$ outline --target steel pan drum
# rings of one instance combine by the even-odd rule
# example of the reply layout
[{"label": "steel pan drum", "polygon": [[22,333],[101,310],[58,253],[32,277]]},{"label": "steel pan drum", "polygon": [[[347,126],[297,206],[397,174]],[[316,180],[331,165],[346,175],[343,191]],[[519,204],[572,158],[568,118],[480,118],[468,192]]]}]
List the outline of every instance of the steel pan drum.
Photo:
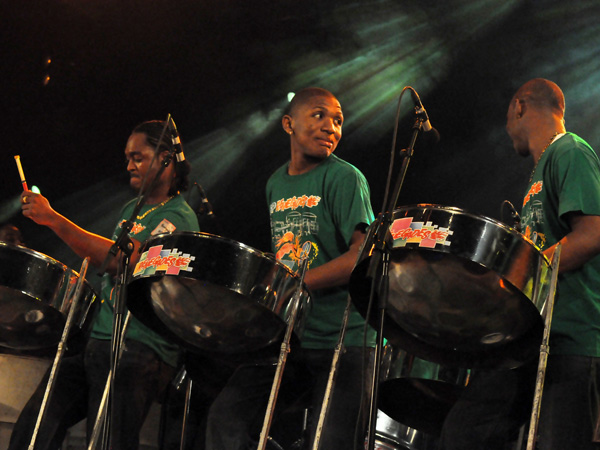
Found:
[{"label": "steel pan drum", "polygon": [[[15,350],[37,350],[51,348],[59,343],[72,301],[71,297],[65,298],[65,294],[70,283],[76,283],[78,274],[63,264],[43,254],[21,246],[0,242],[0,346]],[[86,281],[82,287],[82,293],[74,316],[70,339],[83,339],[88,336],[96,307],[96,293]]]},{"label": "steel pan drum", "polygon": [[375,445],[373,449],[378,450],[438,450],[438,439],[434,436],[425,433],[405,425],[394,420],[382,411],[380,409],[377,413]]},{"label": "steel pan drum", "polygon": [[[300,281],[288,268],[265,253],[229,239],[205,233],[178,232],[158,235],[145,242],[140,250],[142,255],[132,274],[127,290],[127,306],[135,317],[166,338],[196,352],[214,354],[221,356],[249,354],[273,347],[277,351],[290,317],[292,298]],[[310,293],[303,287],[294,329],[295,335],[300,338],[310,305]]]},{"label": "steel pan drum", "polygon": [[[385,243],[390,252],[388,299],[383,335],[392,343],[421,358],[449,366],[477,368],[512,368],[517,367],[537,355],[543,332],[542,310],[549,281],[550,263],[533,243],[515,230],[492,219],[474,215],[457,208],[425,204],[399,208],[393,214],[392,224],[386,232]],[[350,291],[354,305],[366,317],[371,281],[369,269],[375,232],[372,224],[351,278]],[[374,313],[367,320],[376,327],[376,317]]]},{"label": "steel pan drum", "polygon": [[395,421],[425,433],[431,436],[439,436],[446,417],[462,393],[468,382],[470,374],[469,369],[461,368],[451,368],[418,358],[388,344],[384,349],[378,400],[378,408]]}]

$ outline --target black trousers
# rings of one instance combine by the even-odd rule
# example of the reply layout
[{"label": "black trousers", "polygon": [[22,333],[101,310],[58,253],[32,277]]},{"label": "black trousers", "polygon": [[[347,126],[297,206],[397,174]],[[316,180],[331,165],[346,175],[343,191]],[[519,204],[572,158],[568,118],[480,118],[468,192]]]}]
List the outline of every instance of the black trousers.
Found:
[{"label": "black trousers", "polygon": [[[275,365],[269,366],[246,366],[238,368],[214,402],[210,409],[208,418],[206,450],[243,450],[256,448],[256,443],[261,430],[275,371]],[[360,449],[364,448],[365,430],[366,420],[360,420],[362,384],[366,385],[370,382],[369,370],[363,378],[362,369],[363,349],[356,347],[349,347],[341,357],[326,424],[324,425],[320,448],[352,450],[356,446]],[[333,354],[332,350],[312,350],[303,349],[300,360],[294,362],[294,367],[286,368],[283,383],[275,410],[276,416],[288,406],[298,400],[303,393],[312,410],[309,435],[303,448],[308,448],[313,439],[323,401]],[[370,369],[373,349],[369,349],[365,368]]]},{"label": "black trousers", "polygon": [[[69,427],[87,417],[87,435],[89,440],[92,432],[104,390],[110,365],[111,341],[89,339],[84,352],[64,359],[56,376],[53,393],[47,408],[44,420],[37,436],[35,450],[55,450],[59,449]],[[115,416],[111,422],[113,450],[137,450],[139,441],[139,432],[153,401],[164,389],[173,376],[175,369],[163,363],[149,347],[137,341],[127,340],[119,365],[115,382]],[[47,373],[19,416],[10,439],[9,450],[22,450],[28,448],[45,392],[49,373]]]},{"label": "black trousers", "polygon": [[529,419],[533,400],[537,367],[537,359],[519,368],[510,370],[475,370],[464,392],[450,411],[444,423],[440,441],[440,450],[509,450],[518,437],[520,427]]}]

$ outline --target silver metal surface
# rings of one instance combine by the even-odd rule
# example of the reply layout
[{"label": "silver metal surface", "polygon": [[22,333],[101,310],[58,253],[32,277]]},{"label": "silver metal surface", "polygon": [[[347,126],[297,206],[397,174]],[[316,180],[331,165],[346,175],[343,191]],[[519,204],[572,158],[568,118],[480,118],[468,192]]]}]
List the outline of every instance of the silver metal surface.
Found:
[{"label": "silver metal surface", "polygon": [[[63,264],[43,254],[21,246],[0,242],[0,346],[15,350],[37,350],[51,348],[59,343],[73,298],[64,295],[70,283],[76,283],[78,274]],[[88,283],[84,282],[82,295],[74,313],[72,330],[69,339],[84,339],[89,333],[96,306],[96,294]]]},{"label": "silver metal surface", "polygon": [[[484,368],[514,368],[535,356],[538,352],[543,330],[543,322],[540,315],[545,297],[536,293],[547,289],[550,270],[549,262],[532,242],[514,229],[492,219],[471,214],[457,208],[426,204],[402,207],[394,211],[392,224],[387,231],[384,244],[390,249],[389,288],[384,335],[390,342],[421,358],[447,365]],[[371,280],[367,274],[374,243],[374,230],[372,226],[351,279],[350,290],[354,304],[365,317],[367,310]],[[373,324],[374,316],[368,320]]]},{"label": "silver metal surface", "polygon": [[385,348],[382,363],[381,380],[379,388],[379,397],[378,408],[393,420],[425,433],[431,436],[439,436],[446,416],[463,391],[469,380],[469,370],[462,368],[449,368],[436,363],[417,358],[405,351],[388,344]]},{"label": "silver metal surface", "polygon": [[[135,317],[168,339],[196,352],[252,358],[264,349],[276,357],[286,327],[291,311],[291,300],[300,281],[289,269],[267,254],[235,241],[206,233],[180,232],[157,235],[144,243],[141,250],[142,256],[128,284],[127,305]],[[310,306],[310,295],[304,287],[293,333],[297,338],[301,336]]]},{"label": "silver metal surface", "polygon": [[375,450],[438,450],[438,441],[436,437],[425,433],[414,428],[405,425],[395,420],[380,410],[377,414],[376,431]]}]

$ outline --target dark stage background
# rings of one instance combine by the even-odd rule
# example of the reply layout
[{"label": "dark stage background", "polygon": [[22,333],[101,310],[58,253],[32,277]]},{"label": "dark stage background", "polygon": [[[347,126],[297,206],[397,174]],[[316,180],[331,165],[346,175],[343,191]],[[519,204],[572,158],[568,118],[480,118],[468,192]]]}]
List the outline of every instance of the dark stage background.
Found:
[{"label": "dark stage background", "polygon": [[[264,187],[269,174],[289,158],[288,138],[280,128],[280,118],[288,93],[310,85],[325,87],[338,95],[345,113],[344,138],[335,153],[362,169],[371,185],[374,211],[381,210],[399,94],[404,86],[413,86],[419,93],[433,124],[442,135],[438,146],[419,139],[400,197],[399,205],[427,202],[463,208],[476,214],[501,219],[501,203],[506,198],[518,207],[533,162],[516,156],[503,129],[508,101],[517,87],[532,77],[546,77],[560,84],[567,97],[567,128],[586,138],[594,148],[600,149],[600,129],[597,125],[600,96],[600,5],[597,1],[449,0],[434,2],[396,1],[184,0],[31,0],[2,2],[0,6],[2,50],[0,66],[3,87],[0,222],[13,222],[22,229],[28,246],[78,269],[81,261],[49,231],[22,217],[19,208],[20,183],[13,155],[20,154],[28,184],[38,186],[56,209],[86,229],[110,236],[121,204],[134,195],[129,189],[123,151],[131,129],[140,122],[173,114],[193,168],[192,180],[202,185],[213,205],[223,236],[268,251],[269,229]],[[408,145],[412,122],[412,104],[407,94],[402,101],[398,147]]]}]

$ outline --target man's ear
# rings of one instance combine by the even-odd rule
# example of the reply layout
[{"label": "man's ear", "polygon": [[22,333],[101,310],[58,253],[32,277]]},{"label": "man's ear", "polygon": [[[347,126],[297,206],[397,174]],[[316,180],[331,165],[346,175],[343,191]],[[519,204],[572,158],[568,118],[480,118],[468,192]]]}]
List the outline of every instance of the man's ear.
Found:
[{"label": "man's ear", "polygon": [[522,117],[526,110],[526,102],[517,98],[516,100],[515,98],[515,113],[517,118],[519,119]]},{"label": "man's ear", "polygon": [[292,135],[293,133],[292,120],[291,116],[285,114],[282,118],[282,126],[284,130],[287,134]]}]

